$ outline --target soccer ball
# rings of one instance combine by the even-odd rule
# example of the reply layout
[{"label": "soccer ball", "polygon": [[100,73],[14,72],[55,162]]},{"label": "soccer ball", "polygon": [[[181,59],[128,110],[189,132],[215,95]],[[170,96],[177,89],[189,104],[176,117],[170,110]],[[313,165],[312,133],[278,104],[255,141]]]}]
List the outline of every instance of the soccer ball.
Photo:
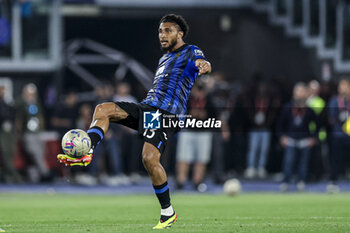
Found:
[{"label": "soccer ball", "polygon": [[237,179],[229,179],[224,183],[223,188],[224,193],[230,196],[233,196],[237,194],[241,191],[241,184],[239,180]]},{"label": "soccer ball", "polygon": [[68,155],[72,157],[76,157],[77,158],[82,156],[88,153],[91,147],[91,140],[87,133],[85,131],[78,129],[73,129],[69,131],[63,136],[61,144],[63,152]]}]

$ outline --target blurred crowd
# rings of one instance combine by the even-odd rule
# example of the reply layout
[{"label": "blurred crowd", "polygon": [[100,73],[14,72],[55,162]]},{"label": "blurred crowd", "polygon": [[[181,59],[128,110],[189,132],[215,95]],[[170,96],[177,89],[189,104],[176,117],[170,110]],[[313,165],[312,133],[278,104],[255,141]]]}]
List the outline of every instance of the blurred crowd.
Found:
[{"label": "blurred crowd", "polygon": [[[192,183],[194,188],[201,192],[206,190],[205,181],[209,179],[216,183],[221,183],[232,176],[245,179],[280,181],[280,191],[287,191],[294,183],[299,191],[304,190],[307,183],[325,180],[329,182],[326,188],[331,192],[338,191],[337,183],[339,179],[350,180],[348,148],[350,144],[350,78],[344,76],[336,83],[331,82],[323,83],[312,77],[305,82],[290,84],[282,78],[267,79],[258,74],[253,75],[251,79],[245,83],[227,81],[222,73],[215,73],[200,78],[193,88],[188,104],[188,114],[197,119],[217,118],[223,122],[220,131],[193,129],[180,131],[170,143],[162,158],[162,163],[169,174],[175,178],[177,189],[182,189],[187,183]],[[141,161],[141,153],[143,141],[136,132],[118,124],[112,124],[103,141],[95,150],[92,164],[87,167],[66,168],[57,163],[55,155],[61,152],[60,141],[65,132],[73,128],[88,129],[91,122],[94,106],[102,102],[119,101],[136,102],[141,101],[132,95],[130,83],[120,82],[116,84],[106,83],[99,84],[87,98],[72,89],[50,104],[51,108],[46,107],[49,99],[41,100],[36,84],[30,83],[24,85],[22,92],[14,102],[6,101],[6,88],[0,85],[0,182],[11,183],[32,182],[30,183],[68,181],[76,184],[87,185],[103,184],[112,186],[137,182],[145,173]]]}]

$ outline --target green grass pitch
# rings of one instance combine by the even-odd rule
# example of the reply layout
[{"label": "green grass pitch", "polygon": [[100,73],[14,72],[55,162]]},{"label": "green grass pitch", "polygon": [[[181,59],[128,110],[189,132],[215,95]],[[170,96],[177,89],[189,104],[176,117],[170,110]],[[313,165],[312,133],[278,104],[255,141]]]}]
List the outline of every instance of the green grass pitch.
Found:
[{"label": "green grass pitch", "polygon": [[[241,232],[318,232],[350,232],[350,194],[327,195],[326,194],[244,194],[234,197],[218,195],[173,194],[172,203],[179,215],[178,222],[167,232],[218,232],[222,233]],[[8,232],[19,233],[31,232],[40,233],[86,233],[155,232],[151,228],[158,220],[160,212],[156,198],[152,195],[141,195],[117,196],[107,195],[29,194],[0,194],[0,226]]]}]

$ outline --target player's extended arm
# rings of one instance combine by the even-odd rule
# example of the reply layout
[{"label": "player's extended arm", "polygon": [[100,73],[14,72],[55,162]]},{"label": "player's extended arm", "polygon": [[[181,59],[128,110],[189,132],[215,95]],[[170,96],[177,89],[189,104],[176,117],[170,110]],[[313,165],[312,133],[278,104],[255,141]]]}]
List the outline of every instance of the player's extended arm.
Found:
[{"label": "player's extended arm", "polygon": [[203,59],[198,59],[195,61],[195,65],[199,70],[199,75],[210,73],[212,70],[210,62],[207,61]]}]

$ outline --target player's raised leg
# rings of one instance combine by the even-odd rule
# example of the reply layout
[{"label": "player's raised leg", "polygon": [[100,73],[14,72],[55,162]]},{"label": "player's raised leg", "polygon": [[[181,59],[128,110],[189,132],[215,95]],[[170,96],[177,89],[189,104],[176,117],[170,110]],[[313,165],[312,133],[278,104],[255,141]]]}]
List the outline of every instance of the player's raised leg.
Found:
[{"label": "player's raised leg", "polygon": [[148,173],[152,181],[155,193],[158,199],[161,206],[161,217],[159,223],[152,229],[162,229],[170,227],[176,222],[177,216],[170,202],[170,196],[166,173],[163,167],[160,162],[160,157],[161,155],[158,149],[153,145],[147,142],[145,142],[142,153],[142,159],[144,166]]},{"label": "player's raised leg", "polygon": [[108,131],[110,122],[117,122],[120,120],[127,118],[128,114],[116,104],[111,102],[108,102],[97,105],[93,115],[93,119],[89,129],[87,132],[91,140],[91,149],[88,154],[80,158],[73,158],[63,154],[59,154],[57,157],[59,160],[67,165],[73,166],[74,165],[79,165],[81,166],[90,164],[92,157],[93,150],[99,143],[103,138],[105,133]]},{"label": "player's raised leg", "polygon": [[89,129],[87,132],[91,140],[92,144],[92,149],[94,149],[99,142],[103,139],[104,134],[108,131],[110,122],[116,122],[122,119],[125,119],[128,115],[128,113],[127,113],[116,104],[111,102],[106,102],[108,103],[103,103],[96,106],[93,116],[93,119]]}]

